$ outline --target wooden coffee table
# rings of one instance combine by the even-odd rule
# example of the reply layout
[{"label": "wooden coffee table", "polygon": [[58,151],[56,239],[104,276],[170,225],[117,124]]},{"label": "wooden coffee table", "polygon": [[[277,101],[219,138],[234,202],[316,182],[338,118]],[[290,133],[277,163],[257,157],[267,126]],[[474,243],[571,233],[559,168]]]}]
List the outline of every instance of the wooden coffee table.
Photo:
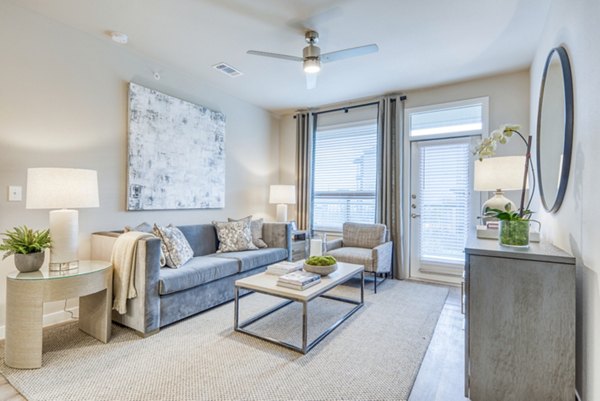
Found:
[{"label": "wooden coffee table", "polygon": [[[336,328],[363,306],[364,302],[364,267],[360,265],[338,262],[338,268],[335,272],[323,277],[320,283],[303,291],[285,288],[277,285],[278,276],[265,273],[258,274],[235,281],[234,319],[234,330],[280,345],[304,354],[308,352]],[[300,302],[303,306],[302,341],[301,347],[270,337],[263,336],[256,332],[248,330],[248,326],[294,302]],[[312,342],[308,343],[308,318],[307,307],[308,303],[319,297],[330,299],[355,305],[353,308],[323,332]],[[286,299],[286,301],[276,306],[258,314],[241,323],[239,321],[240,288],[242,289]],[[325,294],[330,290],[346,282],[359,273],[361,277],[360,294],[360,301]]]}]

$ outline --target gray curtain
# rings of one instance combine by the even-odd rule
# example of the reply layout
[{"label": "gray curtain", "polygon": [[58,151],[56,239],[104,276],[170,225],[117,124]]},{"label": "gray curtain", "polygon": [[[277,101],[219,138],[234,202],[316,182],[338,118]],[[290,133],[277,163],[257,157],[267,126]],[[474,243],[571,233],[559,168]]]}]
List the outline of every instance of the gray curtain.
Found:
[{"label": "gray curtain", "polygon": [[404,109],[404,97],[399,95],[385,96],[379,103],[379,124],[381,143],[380,149],[381,159],[380,167],[381,171],[378,189],[379,193],[378,200],[378,221],[384,224],[388,227],[390,238],[393,242],[392,277],[399,279],[404,279],[408,277],[408,266],[406,258],[405,241],[403,229],[404,224],[403,189],[403,181],[404,173],[403,169]]},{"label": "gray curtain", "polygon": [[311,230],[312,182],[313,146],[314,118],[312,112],[300,112],[295,115],[296,121],[296,166],[297,218],[297,222],[299,230]]}]

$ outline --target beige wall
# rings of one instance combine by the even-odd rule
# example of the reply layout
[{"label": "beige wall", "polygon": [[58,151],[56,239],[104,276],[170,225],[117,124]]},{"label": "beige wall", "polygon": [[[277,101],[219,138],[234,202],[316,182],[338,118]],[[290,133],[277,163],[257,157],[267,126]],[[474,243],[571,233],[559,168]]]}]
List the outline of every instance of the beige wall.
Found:
[{"label": "beige wall", "polygon": [[[165,65],[160,65],[134,53],[135,45],[124,47],[82,33],[3,1],[0,5],[0,195],[0,233],[16,225],[26,224],[35,228],[43,228],[48,226],[48,210],[25,210],[25,202],[7,202],[7,185],[21,185],[25,192],[27,167],[46,166],[91,168],[99,171],[100,208],[80,210],[81,258],[89,254],[89,234],[94,231],[120,228],[127,224],[137,224],[143,221],[162,224],[190,224],[253,214],[270,218],[274,215],[274,207],[268,204],[268,186],[278,181],[279,121],[263,110],[235,98]],[[125,212],[127,99],[127,82],[133,81],[222,112],[226,115],[226,205],[225,209],[180,211]],[[0,263],[0,336],[4,322],[5,275],[14,269],[12,257]],[[158,82],[152,78],[152,69],[160,69],[162,77]],[[61,305],[51,304],[46,309],[47,314],[57,310]],[[209,68],[211,61],[207,60],[206,65],[197,68]]]},{"label": "beige wall", "polygon": [[[488,96],[489,100],[489,125],[491,131],[502,124],[511,123],[521,124],[523,134],[529,134],[529,106],[530,102],[529,95],[529,72],[525,70],[491,77],[472,80],[448,85],[409,91],[405,93],[407,95],[406,108],[422,106]],[[294,183],[295,177],[295,152],[296,146],[295,127],[295,121],[291,115],[283,115],[280,122],[280,181],[284,183]],[[502,155],[524,154],[524,145],[519,140],[515,140],[499,147],[497,154]],[[518,191],[509,191],[506,195],[518,204]],[[295,210],[292,206],[289,215],[294,216]]]},{"label": "beige wall", "polygon": [[554,47],[564,44],[569,54],[573,74],[575,111],[574,118],[574,142],[569,180],[564,201],[560,210],[555,214],[550,215],[544,212],[541,205],[535,207],[543,224],[542,234],[560,247],[572,253],[577,259],[577,387],[583,401],[600,401],[600,246],[600,210],[596,201],[600,196],[597,173],[600,169],[600,159],[597,154],[600,147],[600,99],[598,95],[600,88],[600,54],[597,41],[600,36],[600,27],[596,21],[600,13],[600,3],[596,0],[554,0],[548,18],[541,43],[538,47],[531,69],[531,125],[536,124],[538,99],[544,64],[549,51]]},{"label": "beige wall", "polygon": [[[501,125],[509,123],[522,125],[521,132],[526,136],[529,132],[529,71],[519,71],[512,73],[472,80],[459,83],[407,92],[406,108],[416,107],[481,97],[489,96],[489,131],[496,129]],[[511,140],[508,144],[499,146],[497,150],[497,156],[524,154],[524,149],[521,141]]]}]

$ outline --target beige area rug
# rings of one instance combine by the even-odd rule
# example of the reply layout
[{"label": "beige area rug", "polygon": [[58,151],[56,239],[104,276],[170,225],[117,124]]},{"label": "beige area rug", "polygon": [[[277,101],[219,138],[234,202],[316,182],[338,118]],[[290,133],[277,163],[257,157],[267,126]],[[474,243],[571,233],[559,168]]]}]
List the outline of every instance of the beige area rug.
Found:
[{"label": "beige area rug", "polygon": [[[365,292],[365,305],[306,355],[301,354],[232,330],[233,318],[233,302],[164,328],[156,335],[142,339],[128,329],[114,325],[111,343],[103,344],[79,331],[75,323],[44,330],[43,368],[36,370],[19,370],[8,368],[0,359],[0,369],[10,383],[29,400],[69,401],[102,400],[261,400],[407,400],[448,292],[446,288],[403,281],[387,280],[373,295],[371,285]],[[301,308],[293,303],[250,327],[257,331],[296,343],[300,342]],[[331,300],[319,299],[309,304],[309,339],[334,322],[352,306]],[[253,293],[241,299],[241,319],[245,318],[282,300]],[[358,288],[344,286],[337,289],[337,295],[358,296]]]}]

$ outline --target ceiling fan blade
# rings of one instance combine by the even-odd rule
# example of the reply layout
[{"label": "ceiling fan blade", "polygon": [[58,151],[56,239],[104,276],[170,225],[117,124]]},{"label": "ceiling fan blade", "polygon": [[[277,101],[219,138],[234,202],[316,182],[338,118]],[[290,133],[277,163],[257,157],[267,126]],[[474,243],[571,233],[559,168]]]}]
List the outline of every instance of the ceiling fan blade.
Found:
[{"label": "ceiling fan blade", "polygon": [[380,48],[375,44],[366,45],[352,48],[331,52],[329,53],[321,54],[320,58],[323,63],[327,63],[353,57],[360,56],[368,54],[377,52]]},{"label": "ceiling fan blade", "polygon": [[304,58],[294,56],[286,55],[282,54],[265,52],[252,50],[250,50],[246,52],[248,54],[267,57],[282,59],[292,61],[298,61],[302,62]]},{"label": "ceiling fan blade", "polygon": [[318,73],[307,73],[305,74],[306,78],[306,85],[307,89],[314,89],[316,86]]}]

